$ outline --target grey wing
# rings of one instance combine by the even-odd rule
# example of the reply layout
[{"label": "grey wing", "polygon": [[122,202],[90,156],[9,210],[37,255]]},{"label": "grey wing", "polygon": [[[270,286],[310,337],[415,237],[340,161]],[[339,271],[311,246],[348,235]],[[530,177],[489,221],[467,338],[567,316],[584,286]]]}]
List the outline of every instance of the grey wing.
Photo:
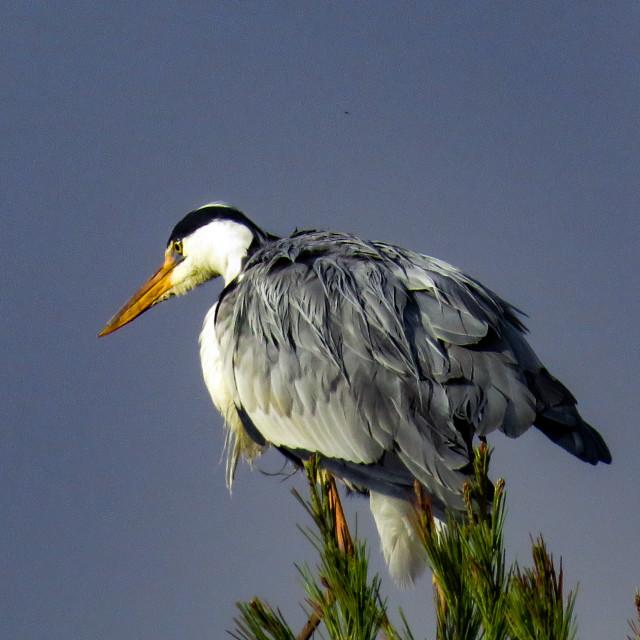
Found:
[{"label": "grey wing", "polygon": [[[389,256],[392,263],[402,269],[402,275],[413,292],[420,308],[420,321],[415,325],[425,329],[426,333],[438,337],[447,355],[443,369],[434,372],[434,376],[445,388],[455,424],[481,436],[498,428],[509,437],[518,437],[533,424],[551,440],[586,463],[611,462],[611,455],[601,435],[579,415],[576,405],[576,399],[562,383],[551,375],[541,363],[524,337],[526,330],[518,316],[518,311],[478,282],[452,267],[434,259],[384,245],[379,245],[380,251]],[[417,340],[417,346],[423,345],[425,340]]]},{"label": "grey wing", "polygon": [[336,334],[337,316],[321,283],[306,266],[293,264],[281,272],[254,270],[249,287],[246,279],[223,297],[219,307],[216,324],[227,373],[232,382],[237,404],[246,413],[265,440],[278,446],[320,452],[324,455],[366,464],[378,459],[390,442],[389,437],[375,436],[359,415],[347,376],[340,348],[332,342]]},{"label": "grey wing", "polygon": [[442,505],[461,509],[460,489],[468,470],[472,432],[485,433],[504,424],[515,435],[531,425],[533,399],[523,383],[514,355],[510,350],[473,351],[505,311],[494,301],[442,269],[442,263],[425,263],[426,258],[380,245],[371,253],[335,256],[299,262],[282,259],[254,266],[220,301],[216,325],[227,372],[240,412],[261,437],[293,455],[304,457],[304,452],[317,452],[326,458],[325,465],[356,484],[388,494],[407,496],[416,477]]},{"label": "grey wing", "polygon": [[[476,435],[484,435],[498,429],[510,437],[517,437],[530,427],[536,417],[536,399],[529,388],[527,373],[542,369],[539,360],[524,338],[525,328],[519,318],[517,310],[479,283],[451,266],[431,258],[392,248],[387,248],[394,256],[394,262],[402,271],[401,277],[413,295],[417,305],[418,315],[413,324],[422,336],[414,342],[420,350],[425,343],[430,346],[435,342],[442,350],[443,357],[431,374],[445,389],[452,418],[463,428],[471,429]],[[420,362],[429,362],[429,358],[421,355]]]},{"label": "grey wing", "polygon": [[245,428],[258,445],[269,441],[293,459],[303,459],[316,451],[325,458],[322,464],[357,487],[405,498],[412,494],[414,478],[419,480],[431,494],[436,508],[462,509],[461,487],[468,473],[473,437],[499,429],[512,438],[520,435],[534,423],[546,436],[587,462],[611,461],[603,438],[578,415],[572,394],[545,370],[526,341],[517,310],[476,281],[445,263],[384,244],[372,244],[337,234],[306,234],[305,238],[292,237],[251,259],[242,277],[221,296],[215,323],[227,381]]}]

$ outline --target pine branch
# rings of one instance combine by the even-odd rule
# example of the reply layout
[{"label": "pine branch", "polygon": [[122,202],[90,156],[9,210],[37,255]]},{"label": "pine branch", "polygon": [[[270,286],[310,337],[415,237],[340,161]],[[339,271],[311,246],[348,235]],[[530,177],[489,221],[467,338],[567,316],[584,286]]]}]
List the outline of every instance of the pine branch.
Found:
[{"label": "pine branch", "polygon": [[274,612],[269,606],[262,603],[259,599],[255,599],[248,603],[236,603],[242,615],[242,619],[234,618],[237,628],[236,633],[230,632],[231,636],[237,640],[297,640],[287,624],[280,611]]},{"label": "pine branch", "polygon": [[[466,514],[456,516],[448,515],[446,525],[435,520],[429,498],[417,482],[414,525],[432,565],[438,640],[572,640],[576,634],[573,616],[575,593],[564,597],[562,563],[557,571],[541,537],[532,541],[533,567],[522,569],[517,563],[507,568],[504,547],[505,489],[502,479],[493,486],[488,475],[490,452],[483,443],[475,453],[474,476],[464,486]],[[349,531],[333,479],[313,459],[306,465],[309,499],[293,492],[311,518],[313,527],[301,529],[318,553],[319,560],[315,568],[298,567],[309,613],[307,622],[297,635],[293,632],[279,610],[273,610],[257,598],[248,603],[238,604],[241,615],[236,621],[237,629],[232,635],[237,640],[309,640],[320,627],[331,640],[373,640],[382,634],[391,640],[414,639],[401,610],[404,627],[401,635],[389,622],[378,576],[368,577],[368,558],[365,546]],[[640,640],[640,623],[629,623],[635,637],[628,640]],[[640,620],[640,594],[636,594],[636,603]]]},{"label": "pine branch", "polygon": [[328,634],[332,639],[355,638],[365,640],[374,640],[382,627],[388,627],[385,604],[381,598],[379,576],[368,579],[368,558],[365,545],[352,539],[347,526],[333,479],[318,470],[317,461],[312,459],[306,466],[309,483],[310,500],[306,502],[296,495],[314,521],[318,532],[310,530],[304,532],[319,553],[320,562],[316,569],[317,577],[307,567],[299,569],[313,609],[312,615],[320,616]]},{"label": "pine branch", "polygon": [[564,602],[562,565],[557,573],[542,538],[532,542],[534,565],[532,569],[522,569],[516,564],[510,569],[506,568],[503,533],[505,510],[504,482],[500,479],[494,488],[488,476],[490,452],[484,443],[477,448],[474,460],[474,477],[463,486],[467,513],[463,519],[448,515],[446,525],[437,524],[433,517],[430,502],[420,487],[415,487],[418,496],[415,523],[433,569],[435,593],[438,640],[476,640],[480,638],[491,640],[571,640],[576,634],[572,615],[576,596],[571,593]]},{"label": "pine branch", "polygon": [[559,571],[555,569],[552,556],[548,553],[543,539],[540,535],[536,540],[532,540],[533,568],[521,569],[516,563],[513,575],[509,585],[509,600],[508,619],[512,636],[521,640],[570,640],[575,637],[576,629],[573,617],[573,611],[575,603],[575,594],[570,592],[565,602],[563,594],[563,571],[561,561]]},{"label": "pine branch", "polygon": [[627,636],[627,640],[640,640],[640,590],[636,590],[635,595],[634,602],[636,610],[637,616],[637,621],[633,621],[629,620],[629,626],[634,636]]},{"label": "pine branch", "polygon": [[[504,482],[500,479],[496,484],[493,494],[493,508],[491,512],[486,511],[479,517],[469,521],[465,527],[464,568],[480,618],[485,640],[504,640],[507,636],[506,609],[506,597],[508,574],[506,568],[503,536],[504,514]],[[468,484],[469,492],[465,491],[467,506],[471,508],[471,495],[477,491],[481,505],[486,504],[487,488],[472,482]],[[487,452],[486,457],[487,463],[489,456]]]},{"label": "pine branch", "polygon": [[433,516],[430,500],[416,482],[417,506],[414,524],[428,556],[433,571],[434,593],[438,640],[474,640],[483,637],[493,640],[503,640],[507,634],[503,616],[505,575],[503,543],[502,539],[504,484],[500,482],[495,490],[488,476],[490,453],[486,445],[481,444],[476,453],[474,461],[475,478],[465,484],[464,495],[467,508],[466,518],[461,519],[449,514],[446,524],[438,524]]},{"label": "pine branch", "polygon": [[377,575],[368,578],[368,558],[365,545],[352,537],[347,525],[333,477],[319,469],[317,460],[313,459],[305,465],[309,484],[309,499],[304,499],[295,490],[293,493],[312,519],[314,527],[301,529],[318,553],[320,561],[313,571],[306,566],[298,567],[304,589],[307,593],[306,602],[310,610],[308,621],[296,636],[279,611],[274,611],[257,598],[248,603],[238,603],[241,618],[234,619],[238,628],[231,635],[238,640],[309,640],[321,624],[331,640],[374,640],[381,633],[391,640],[399,640],[400,636],[388,620],[385,603],[380,594],[380,579]]}]

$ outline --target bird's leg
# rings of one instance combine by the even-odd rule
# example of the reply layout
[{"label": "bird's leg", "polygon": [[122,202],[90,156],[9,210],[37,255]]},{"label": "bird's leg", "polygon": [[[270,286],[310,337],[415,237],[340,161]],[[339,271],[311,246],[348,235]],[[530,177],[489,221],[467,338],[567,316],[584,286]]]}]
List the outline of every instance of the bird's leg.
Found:
[{"label": "bird's leg", "polygon": [[325,474],[325,482],[327,483],[328,493],[329,505],[334,517],[336,537],[339,549],[346,555],[353,555],[354,551],[353,542],[348,527],[335,482],[334,478],[329,474]]}]

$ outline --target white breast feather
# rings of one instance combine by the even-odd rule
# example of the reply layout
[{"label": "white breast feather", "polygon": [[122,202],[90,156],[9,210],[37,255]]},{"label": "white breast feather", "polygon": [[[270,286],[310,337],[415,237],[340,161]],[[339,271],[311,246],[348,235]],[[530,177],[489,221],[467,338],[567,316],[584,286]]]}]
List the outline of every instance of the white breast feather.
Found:
[{"label": "white breast feather", "polygon": [[215,330],[215,322],[217,303],[209,310],[205,318],[200,336],[200,354],[204,380],[214,404],[223,417],[226,431],[225,448],[227,454],[226,469],[227,486],[231,489],[236,467],[241,454],[250,462],[266,448],[258,445],[250,439],[243,426],[236,410],[232,394],[224,376],[219,343]]}]

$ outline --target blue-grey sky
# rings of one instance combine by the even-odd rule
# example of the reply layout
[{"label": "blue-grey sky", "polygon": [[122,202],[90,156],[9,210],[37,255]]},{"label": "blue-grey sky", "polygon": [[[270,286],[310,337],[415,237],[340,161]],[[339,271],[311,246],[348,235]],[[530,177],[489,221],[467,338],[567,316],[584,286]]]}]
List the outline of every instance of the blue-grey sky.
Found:
[{"label": "blue-grey sky", "polygon": [[[567,585],[580,584],[576,611],[582,640],[625,637],[635,586],[640,585],[639,277],[640,196],[640,5],[636,2],[489,3],[375,2],[130,2],[84,3],[65,0],[4,3],[1,10],[1,197],[5,235],[0,253],[4,314],[0,455],[0,636],[8,640],[81,638],[143,640],[220,638],[233,625],[234,603],[260,594],[302,625],[301,592],[292,562],[313,561],[313,551],[293,525],[306,520],[289,489],[304,486],[300,478],[284,481],[241,467],[231,498],[224,484],[222,425],[201,380],[197,341],[202,319],[221,288],[216,283],[157,307],[111,337],[95,337],[112,314],[160,264],[168,233],[183,213],[214,199],[233,203],[274,234],[312,227],[349,231],[437,256],[466,270],[530,315],[531,343],[550,370],[574,391],[583,415],[606,436],[615,460],[611,467],[584,465],[534,431],[514,442],[496,435],[493,475],[506,477],[508,494],[508,555],[529,562],[529,534],[543,532],[554,555],[563,557]],[[348,502],[370,544],[373,567],[382,573],[392,612],[402,604],[418,638],[435,635],[429,578],[411,592],[396,591],[386,574],[366,501]],[[268,472],[282,468],[273,454],[257,465]]]}]

